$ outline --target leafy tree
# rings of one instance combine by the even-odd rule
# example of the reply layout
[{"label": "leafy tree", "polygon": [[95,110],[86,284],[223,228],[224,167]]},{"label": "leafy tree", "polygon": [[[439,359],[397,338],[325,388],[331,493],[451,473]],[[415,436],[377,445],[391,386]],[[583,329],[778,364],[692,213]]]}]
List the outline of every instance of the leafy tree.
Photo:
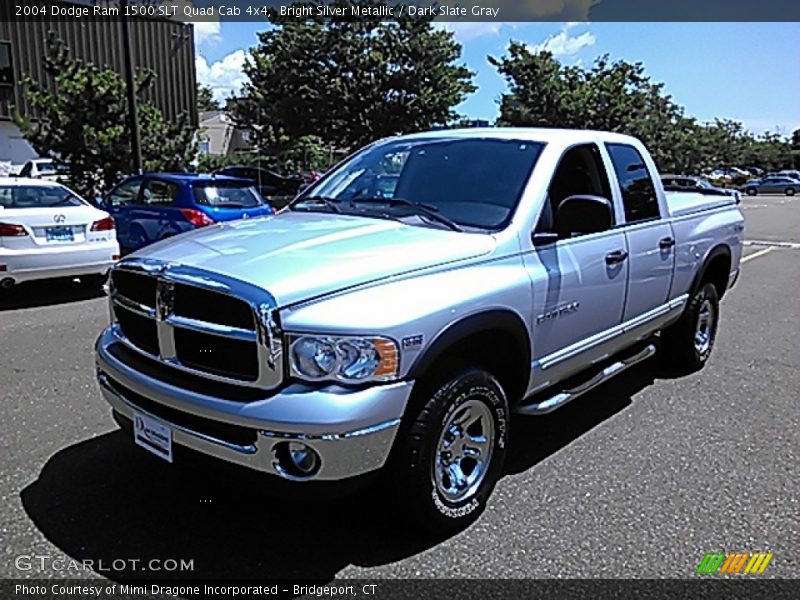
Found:
[{"label": "leafy tree", "polygon": [[709,124],[701,124],[691,117],[664,92],[663,84],[652,82],[641,63],[611,62],[608,56],[600,56],[589,69],[562,65],[548,52],[532,52],[524,43],[511,42],[506,55],[500,58],[488,57],[490,61],[506,79],[510,91],[501,97],[499,125],[582,128],[615,131],[629,134],[639,138],[647,145],[661,170],[685,173],[700,172],[718,167],[743,166],[759,166],[768,171],[791,163],[790,144],[775,133],[754,137],[739,122],[719,119]]},{"label": "leafy tree", "polygon": [[[44,60],[44,67],[52,82],[52,86],[25,77],[22,82],[26,97],[31,104],[36,118],[15,117],[18,125],[35,150],[41,155],[50,155],[68,163],[70,168],[69,180],[72,187],[89,198],[112,186],[120,176],[132,171],[132,155],[127,124],[128,110],[125,81],[121,76],[109,68],[100,68],[70,56],[69,48],[51,32],[48,39],[48,53]],[[185,114],[174,124],[166,121],[158,108],[144,98],[145,91],[152,85],[154,75],[149,71],[139,71],[135,82],[139,111],[142,157],[146,170],[183,170],[195,155],[194,132]]]},{"label": "leafy tree", "polygon": [[[384,136],[430,128],[436,124],[445,124],[457,118],[453,108],[475,89],[471,82],[473,73],[458,63],[461,48],[450,32],[434,29],[430,19],[404,17],[392,22],[383,22],[378,18],[364,18],[354,21],[325,20],[321,18],[298,19],[278,16],[274,11],[268,19],[276,26],[259,34],[259,44],[251,50],[251,59],[244,68],[249,80],[232,108],[239,125],[252,131],[257,145],[262,151],[280,155],[305,136],[317,136],[328,149],[349,149]],[[334,0],[334,6],[380,6],[384,3],[373,0]]]},{"label": "leafy tree", "polygon": [[221,107],[219,103],[213,98],[213,91],[211,87],[206,85],[198,84],[197,89],[197,107],[198,113],[219,110]]}]

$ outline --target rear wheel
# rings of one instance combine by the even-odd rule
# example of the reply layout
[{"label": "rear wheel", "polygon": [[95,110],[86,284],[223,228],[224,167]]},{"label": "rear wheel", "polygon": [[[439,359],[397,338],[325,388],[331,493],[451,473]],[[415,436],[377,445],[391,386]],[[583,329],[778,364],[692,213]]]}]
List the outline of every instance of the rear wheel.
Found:
[{"label": "rear wheel", "polygon": [[414,524],[439,531],[460,530],[476,519],[483,509],[502,471],[508,434],[508,406],[505,393],[499,382],[487,371],[474,367],[459,370],[439,384],[432,386],[433,392],[416,415],[394,458],[395,488],[402,496],[402,511],[412,515]]},{"label": "rear wheel", "polygon": [[755,196],[757,193],[757,189],[753,188],[747,188],[745,191],[748,196]]},{"label": "rear wheel", "polygon": [[796,191],[794,188],[786,188],[785,193],[787,196],[791,196],[795,195]]},{"label": "rear wheel", "polygon": [[710,283],[705,283],[690,299],[684,313],[679,321],[662,332],[662,352],[665,359],[675,367],[684,372],[692,372],[698,370],[704,366],[711,354],[715,340],[719,315],[719,302],[716,287]]}]

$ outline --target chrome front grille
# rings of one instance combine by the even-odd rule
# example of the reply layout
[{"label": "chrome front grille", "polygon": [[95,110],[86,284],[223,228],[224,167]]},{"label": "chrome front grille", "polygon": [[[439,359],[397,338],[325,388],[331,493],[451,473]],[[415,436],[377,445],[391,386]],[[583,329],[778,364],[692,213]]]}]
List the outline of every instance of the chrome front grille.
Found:
[{"label": "chrome front grille", "polygon": [[112,312],[117,324],[116,333],[126,345],[169,367],[213,380],[270,389],[280,384],[282,376],[282,348],[274,313],[275,302],[271,295],[259,288],[227,277],[192,268],[141,259],[127,259],[113,269],[109,289]]}]

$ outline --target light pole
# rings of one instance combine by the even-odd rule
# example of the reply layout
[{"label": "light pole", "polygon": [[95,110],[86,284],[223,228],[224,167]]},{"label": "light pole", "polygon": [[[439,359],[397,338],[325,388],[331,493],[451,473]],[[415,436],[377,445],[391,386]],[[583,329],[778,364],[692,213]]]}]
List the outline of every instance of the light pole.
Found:
[{"label": "light pole", "polygon": [[134,174],[142,173],[142,162],[136,99],[136,93],[130,41],[129,26],[127,15],[128,0],[120,0],[121,10],[122,39],[124,56],[126,86],[128,106],[128,122],[133,168]]}]

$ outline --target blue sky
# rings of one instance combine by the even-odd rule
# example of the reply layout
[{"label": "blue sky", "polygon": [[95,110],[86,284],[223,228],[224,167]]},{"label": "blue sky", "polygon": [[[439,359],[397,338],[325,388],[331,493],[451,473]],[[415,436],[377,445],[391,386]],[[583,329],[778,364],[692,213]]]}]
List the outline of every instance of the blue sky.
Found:
[{"label": "blue sky", "polygon": [[[486,59],[487,55],[501,56],[512,38],[534,47],[548,47],[565,64],[590,65],[595,57],[607,53],[614,59],[643,62],[652,80],[666,83],[666,91],[693,116],[701,120],[723,117],[739,120],[755,133],[777,128],[787,135],[800,126],[800,23],[594,23],[477,23],[439,24],[452,29],[463,46],[463,62],[476,73],[475,82],[479,89],[457,108],[470,118],[495,119],[498,112],[497,101],[506,84]],[[216,95],[221,98],[238,89],[244,79],[241,68],[248,50],[257,43],[256,33],[266,27],[263,23],[241,22],[196,23],[198,80],[214,87]]]}]

